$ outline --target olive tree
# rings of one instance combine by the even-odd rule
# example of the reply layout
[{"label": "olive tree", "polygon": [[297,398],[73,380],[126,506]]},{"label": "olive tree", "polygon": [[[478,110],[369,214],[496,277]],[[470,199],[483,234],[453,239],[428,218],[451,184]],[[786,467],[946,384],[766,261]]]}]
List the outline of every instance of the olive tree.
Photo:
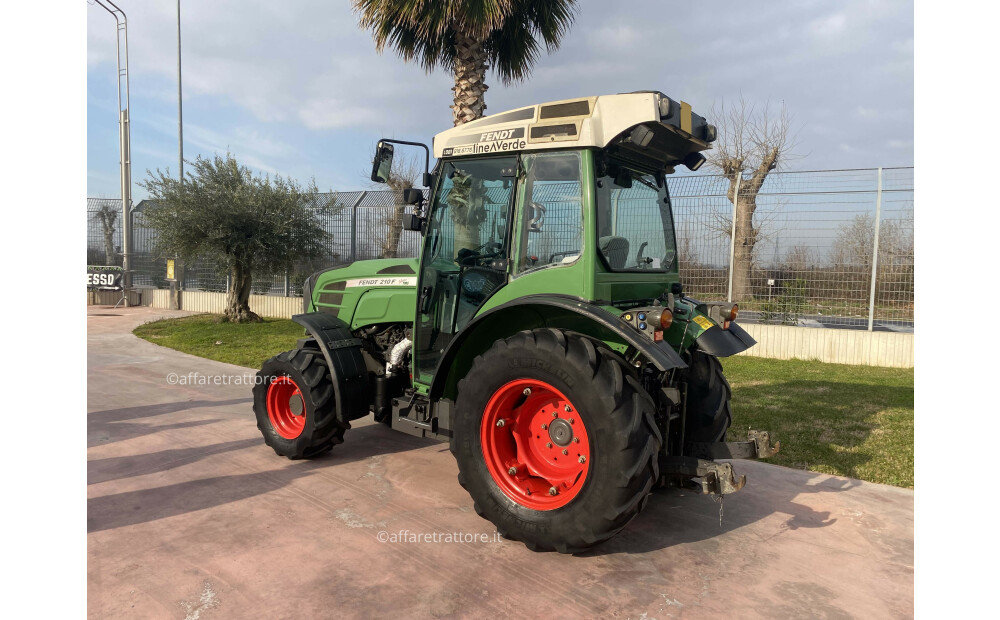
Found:
[{"label": "olive tree", "polygon": [[230,155],[209,158],[198,157],[183,182],[158,169],[155,173],[147,171],[148,177],[141,185],[149,192],[152,205],[145,212],[146,223],[155,231],[157,252],[165,256],[177,256],[187,261],[202,258],[214,260],[227,270],[231,278],[224,314],[226,320],[234,322],[256,322],[262,319],[248,307],[253,273],[275,273],[292,267],[295,261],[320,257],[327,253],[329,234],[318,224],[314,209],[317,191],[314,182],[304,188],[291,179],[256,175]]}]

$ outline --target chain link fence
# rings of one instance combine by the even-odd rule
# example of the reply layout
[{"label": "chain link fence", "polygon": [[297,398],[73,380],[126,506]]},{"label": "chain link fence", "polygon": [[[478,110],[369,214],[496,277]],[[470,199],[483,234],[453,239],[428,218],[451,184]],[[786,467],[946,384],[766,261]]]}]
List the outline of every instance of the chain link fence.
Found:
[{"label": "chain link fence", "polygon": [[[686,293],[701,300],[733,300],[741,304],[741,320],[816,327],[912,331],[914,290],[914,168],[885,168],[770,173],[758,188],[751,182],[714,175],[688,175],[668,178],[675,221],[680,274]],[[401,198],[393,191],[383,190],[321,194],[316,215],[332,241],[326,258],[297,264],[285,274],[254,274],[253,293],[300,297],[303,280],[318,269],[370,258],[418,256],[421,238],[417,232],[400,230]],[[87,198],[87,259],[89,265],[121,265],[121,200]],[[157,253],[153,231],[143,224],[143,202],[133,209],[133,287],[166,288],[166,259]],[[227,273],[216,264],[200,260],[185,267],[181,286],[188,290],[227,291]],[[730,199],[738,191],[738,208]]]}]

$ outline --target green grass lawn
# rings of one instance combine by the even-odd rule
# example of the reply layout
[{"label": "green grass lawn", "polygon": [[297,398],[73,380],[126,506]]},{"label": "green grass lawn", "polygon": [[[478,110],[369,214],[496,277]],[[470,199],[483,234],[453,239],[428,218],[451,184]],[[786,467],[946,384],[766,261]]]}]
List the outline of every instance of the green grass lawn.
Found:
[{"label": "green grass lawn", "polygon": [[275,319],[265,319],[263,323],[236,324],[221,321],[218,315],[203,314],[188,317],[162,320],[144,324],[134,330],[135,335],[151,342],[200,357],[256,369],[267,359],[280,352],[295,348],[297,340],[304,337],[304,327],[289,320]]},{"label": "green grass lawn", "polygon": [[795,360],[777,360],[748,357],[734,357],[721,360],[733,390],[733,422],[729,440],[743,440],[748,427],[770,431],[782,444],[781,450],[770,462],[788,466],[909,488],[913,488],[914,454],[914,374],[912,369],[868,367]]},{"label": "green grass lawn", "polygon": [[[770,462],[792,467],[912,488],[914,463],[913,441],[914,374],[912,369],[895,369],[743,357],[724,358],[723,367],[733,389],[733,424],[729,440],[744,440],[746,428],[769,430],[783,448]],[[276,353],[294,348],[297,339],[303,337],[302,327],[288,320],[269,319],[259,324],[225,324],[211,314],[152,322],[138,327],[134,334],[148,341],[194,355],[255,369]]]}]

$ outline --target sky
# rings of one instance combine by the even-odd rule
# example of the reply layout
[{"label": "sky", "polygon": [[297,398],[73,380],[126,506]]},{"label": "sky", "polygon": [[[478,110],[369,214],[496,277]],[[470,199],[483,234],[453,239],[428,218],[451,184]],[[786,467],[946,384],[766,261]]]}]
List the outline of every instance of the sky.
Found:
[{"label": "sky", "polygon": [[[690,103],[703,116],[715,105],[743,98],[752,103],[787,107],[797,142],[789,168],[803,170],[913,165],[913,3],[893,0],[774,0],[767,2],[686,3],[648,0],[613,4],[582,0],[573,26],[557,52],[541,55],[529,80],[506,87],[490,74],[487,114],[545,101],[640,90],[656,90]],[[182,2],[184,160],[229,152],[258,172],[287,176],[304,183],[314,179],[322,192],[367,188],[372,147],[381,136],[430,142],[432,135],[451,127],[451,75],[440,68],[430,74],[387,51],[377,54],[369,32],[359,30],[350,2],[217,0],[210,2]],[[146,197],[139,183],[150,169],[178,170],[176,0],[119,0],[128,17],[133,199]],[[87,193],[95,198],[119,196],[114,19],[93,3],[87,9]]]}]

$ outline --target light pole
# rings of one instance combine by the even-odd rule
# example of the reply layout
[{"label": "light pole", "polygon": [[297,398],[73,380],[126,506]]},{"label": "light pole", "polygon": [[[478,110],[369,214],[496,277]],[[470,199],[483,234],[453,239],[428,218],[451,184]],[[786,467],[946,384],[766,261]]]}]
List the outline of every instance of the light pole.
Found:
[{"label": "light pole", "polygon": [[[131,251],[131,204],[129,91],[127,37],[127,21],[125,13],[110,0],[95,0],[98,4],[112,15],[116,21],[116,51],[119,137],[120,159],[120,177],[123,218],[122,226],[123,298],[125,307],[130,306],[129,295],[131,287],[130,257]],[[123,78],[125,86],[125,103],[122,107],[122,82]],[[122,65],[122,56],[124,55],[124,69]]]},{"label": "light pole", "polygon": [[179,177],[182,187],[184,182],[183,169],[183,132],[182,109],[182,82],[181,59],[181,13],[180,0],[177,0],[177,64],[178,86],[178,140],[179,162]]}]

